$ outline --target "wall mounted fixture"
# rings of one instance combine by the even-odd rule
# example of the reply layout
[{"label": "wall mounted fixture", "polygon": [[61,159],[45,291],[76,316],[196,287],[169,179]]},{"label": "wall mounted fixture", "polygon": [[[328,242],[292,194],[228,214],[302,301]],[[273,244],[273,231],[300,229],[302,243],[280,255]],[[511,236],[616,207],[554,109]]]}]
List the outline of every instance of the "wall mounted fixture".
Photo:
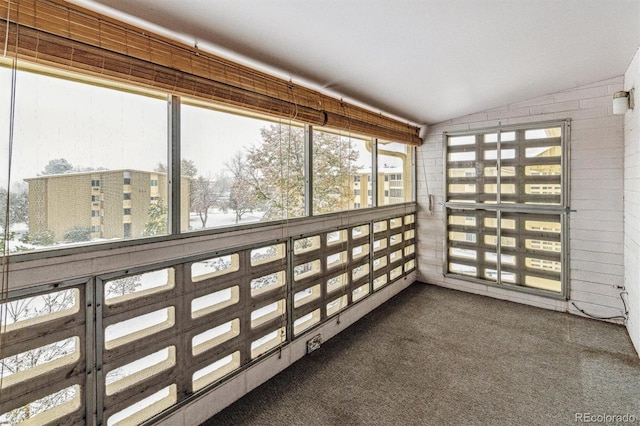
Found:
[{"label": "wall mounted fixture", "polygon": [[635,90],[633,88],[629,91],[618,91],[613,94],[613,115],[624,115],[629,109],[633,109],[635,105],[634,98],[634,94]]}]

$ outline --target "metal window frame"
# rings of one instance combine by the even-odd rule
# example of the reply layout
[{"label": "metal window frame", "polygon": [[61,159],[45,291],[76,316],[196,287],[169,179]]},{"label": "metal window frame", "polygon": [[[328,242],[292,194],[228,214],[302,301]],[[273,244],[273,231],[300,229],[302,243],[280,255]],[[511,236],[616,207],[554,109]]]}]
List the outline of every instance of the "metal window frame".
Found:
[{"label": "metal window frame", "polygon": [[[231,114],[237,114],[255,118],[257,114],[244,113],[240,110],[233,110],[190,100],[176,95],[164,95],[153,91],[137,90],[132,86],[112,86],[100,81],[86,81],[40,70],[36,73],[53,78],[65,79],[95,86],[108,88],[166,101],[167,107],[167,173],[168,179],[167,208],[168,212],[167,225],[168,230],[167,234],[143,238],[123,239],[111,242],[91,243],[73,247],[57,248],[47,248],[30,252],[11,254],[7,260],[10,264],[79,253],[96,252],[106,249],[114,249],[188,238],[227,232],[231,230],[248,229],[264,226],[262,222],[197,230],[188,232],[181,229],[181,110],[182,104],[203,107]],[[305,139],[305,188],[307,192],[305,199],[305,217],[313,217],[313,134],[314,126],[299,123],[309,135]],[[372,168],[371,180],[372,206],[361,206],[360,209],[374,209],[381,206],[378,197],[378,138],[369,138],[372,142],[371,160]],[[416,147],[407,145],[410,157],[412,174],[409,178],[412,186],[410,203],[415,202],[417,189],[416,178]],[[292,218],[267,222],[276,225]],[[267,120],[270,118],[265,116],[259,118]]]},{"label": "metal window frame", "polygon": [[[447,278],[453,278],[499,288],[561,300],[567,300],[570,293],[569,224],[570,205],[570,143],[571,119],[540,121],[505,126],[501,125],[464,131],[442,132],[443,169],[443,206],[444,210],[443,219],[443,256],[442,261],[443,275]],[[501,192],[500,168],[501,164],[501,133],[510,131],[535,129],[536,128],[561,127],[561,147],[562,151],[561,164],[561,188],[562,192],[560,204],[556,206],[502,203],[500,198]],[[557,292],[514,284],[501,282],[501,215],[503,213],[531,213],[559,215],[561,226],[561,291]],[[448,169],[447,165],[449,137],[478,135],[488,133],[497,133],[496,160],[497,164],[496,191],[496,204],[451,202],[446,201],[448,184]],[[497,278],[495,282],[480,278],[449,272],[448,227],[448,212],[451,208],[461,210],[483,210],[496,212],[497,225],[496,234],[496,262]]]}]

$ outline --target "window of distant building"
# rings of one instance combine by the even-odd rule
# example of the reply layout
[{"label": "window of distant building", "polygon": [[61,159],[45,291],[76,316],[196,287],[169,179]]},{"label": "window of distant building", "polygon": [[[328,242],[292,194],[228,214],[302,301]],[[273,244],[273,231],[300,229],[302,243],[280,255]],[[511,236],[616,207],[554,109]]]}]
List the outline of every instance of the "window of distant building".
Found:
[{"label": "window of distant building", "polygon": [[564,153],[567,149],[566,123],[560,122],[555,124],[520,126],[469,133],[445,134],[446,158],[446,202],[447,250],[445,254],[446,273],[541,294],[563,296],[566,291],[566,255],[568,238],[566,229],[568,205],[565,188],[568,167]]}]

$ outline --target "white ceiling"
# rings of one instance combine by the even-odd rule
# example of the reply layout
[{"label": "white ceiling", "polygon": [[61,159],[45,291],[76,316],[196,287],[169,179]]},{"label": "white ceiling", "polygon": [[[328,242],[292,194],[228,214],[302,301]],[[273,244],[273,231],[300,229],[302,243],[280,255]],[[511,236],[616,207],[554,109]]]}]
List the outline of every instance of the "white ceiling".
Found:
[{"label": "white ceiling", "polygon": [[199,47],[269,71],[278,75],[417,124],[432,123],[624,74],[640,42],[640,0],[180,0],[72,0],[110,14],[110,8],[166,29],[170,35]]}]

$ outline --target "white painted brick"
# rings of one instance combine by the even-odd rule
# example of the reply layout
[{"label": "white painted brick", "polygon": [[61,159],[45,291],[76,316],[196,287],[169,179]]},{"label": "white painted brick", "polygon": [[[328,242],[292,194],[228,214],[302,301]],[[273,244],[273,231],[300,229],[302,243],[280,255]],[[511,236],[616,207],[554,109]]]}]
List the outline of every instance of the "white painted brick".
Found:
[{"label": "white painted brick", "polygon": [[576,219],[572,218],[570,225],[571,230],[592,230],[614,232],[619,232],[622,238],[623,226],[623,221],[621,216],[620,220],[615,222],[607,221],[600,221],[592,219],[588,220],[583,220],[575,218]]},{"label": "white painted brick", "polygon": [[469,123],[483,121],[487,121],[487,113],[481,113],[468,115],[451,120],[451,124],[455,125],[456,124],[466,124],[468,125]]},{"label": "white painted brick", "polygon": [[599,251],[591,251],[575,249],[571,251],[571,257],[570,262],[571,264],[576,261],[583,261],[600,263],[604,263],[612,265],[617,265],[624,266],[623,262],[624,256],[620,253],[611,253]]},{"label": "white painted brick", "polygon": [[571,200],[591,200],[597,203],[607,203],[611,201],[619,200],[622,195],[622,191],[613,191],[605,189],[596,188],[586,189],[576,189],[572,188],[571,193]]},{"label": "white painted brick", "polygon": [[593,129],[600,129],[604,131],[606,129],[613,133],[620,131],[621,122],[621,118],[617,116],[611,116],[607,117],[602,117],[594,118],[587,120],[577,120],[572,123],[572,136],[574,132],[583,131]]},{"label": "white painted brick", "polygon": [[572,90],[561,92],[554,94],[554,100],[557,102],[581,100],[594,98],[605,97],[609,95],[607,85],[600,85],[592,87],[582,87]]},{"label": "white painted brick", "polygon": [[591,200],[577,200],[571,199],[571,208],[580,212],[584,210],[600,210],[606,207],[611,208],[610,212],[615,212],[620,211],[623,207],[623,200],[621,199],[610,201],[606,204],[602,203],[596,203]]},{"label": "white painted brick", "polygon": [[554,103],[554,99],[553,95],[548,95],[544,96],[511,104],[510,103],[509,108],[510,109],[525,107],[530,107],[550,104]]},{"label": "white painted brick", "polygon": [[572,279],[595,283],[597,284],[601,283],[611,285],[616,285],[623,286],[623,275],[617,275],[619,276],[604,273],[588,272],[577,270],[572,269],[571,274]]},{"label": "white painted brick", "polygon": [[[570,216],[570,249],[571,301],[575,290],[575,297],[598,307],[598,312],[613,311],[619,308],[620,302],[616,297],[614,286],[621,285],[628,270],[623,267],[624,238],[623,193],[628,195],[630,191],[623,192],[626,186],[624,167],[634,173],[634,187],[640,188],[640,142],[632,153],[636,153],[631,165],[622,161],[625,148],[622,118],[611,115],[611,92],[621,90],[623,78],[617,77],[573,89],[484,111],[430,127],[428,139],[441,144],[442,131],[457,131],[466,126],[471,129],[494,126],[499,120],[503,125],[530,123],[538,121],[571,119],[571,208],[577,210]],[[568,310],[568,302],[530,295],[499,288],[442,277],[442,216],[439,211],[435,216],[419,216],[418,256],[420,277],[446,287],[556,310]],[[439,167],[437,171],[442,177],[442,152],[430,147],[427,153]],[[640,191],[637,191],[637,212],[634,216],[640,223]],[[431,221],[423,227],[420,223],[425,220]],[[419,202],[424,203],[427,197],[421,197]]]},{"label": "white painted brick", "polygon": [[605,297],[609,297],[619,299],[613,304],[616,305],[621,302],[620,294],[623,290],[616,286],[585,282],[574,278],[572,281],[572,298],[585,297],[579,295],[588,293],[594,295]]},{"label": "white painted brick", "polygon": [[[611,104],[611,98],[607,95],[608,96],[596,97],[598,98],[581,99],[579,102],[580,109],[588,109],[592,108],[603,107],[605,112],[607,112],[608,108]],[[606,90],[608,91],[608,87]],[[602,114],[605,115],[607,114]]]},{"label": "white painted brick", "polygon": [[593,231],[576,229],[578,230],[571,230],[570,235],[570,239],[572,242],[583,242],[585,247],[592,247],[597,248],[601,242],[605,242],[616,243],[622,246],[623,234],[622,232],[615,232]]},{"label": "white painted brick", "polygon": [[[614,127],[597,128],[581,130],[581,129],[572,130],[571,135],[572,143],[576,141],[580,141],[589,140],[593,141],[605,139],[614,136],[620,137],[620,142],[622,145],[623,130],[621,125],[618,128]],[[622,120],[620,119],[618,121],[622,125]]]},{"label": "white painted brick", "polygon": [[617,254],[623,254],[623,246],[618,242],[611,242],[613,243],[599,241],[593,244],[587,244],[583,241],[575,240],[570,240],[570,256],[575,250],[579,250],[595,252],[601,252]]},{"label": "white painted brick", "polygon": [[[572,161],[571,164],[572,170],[579,170],[610,169],[617,170],[618,173],[621,173],[623,163],[622,159],[617,159],[604,158],[600,159],[595,159],[591,161],[582,161],[584,162]],[[572,175],[572,178],[575,179],[575,176]]]},{"label": "white painted brick", "polygon": [[[627,323],[627,328],[636,351],[640,353],[640,265],[640,220],[640,195],[637,190],[640,186],[640,138],[640,108],[638,108],[638,89],[640,85],[640,47],[636,52],[632,61],[624,76],[624,90],[628,90],[632,87],[636,87],[636,108],[626,113],[624,117],[625,149],[625,195],[625,221],[624,262],[625,268],[624,283],[628,292],[629,310],[629,319]],[[611,90],[621,90],[617,87],[612,87]]]},{"label": "white painted brick", "polygon": [[624,270],[623,265],[615,265],[598,262],[589,262],[578,260],[572,258],[570,262],[572,272],[577,270],[585,272],[603,273],[608,275],[623,276]]},{"label": "white painted brick", "polygon": [[562,102],[546,104],[545,105],[533,106],[530,109],[530,114],[532,115],[545,114],[559,112],[563,112],[575,110],[579,109],[579,101],[565,101],[567,102]]},{"label": "white painted brick", "polygon": [[488,112],[487,116],[488,120],[494,120],[511,118],[528,116],[530,113],[530,107],[522,107],[520,108],[514,108],[498,110],[490,112]]},{"label": "white painted brick", "polygon": [[597,147],[590,149],[581,149],[582,147],[575,146],[571,153],[571,158],[574,162],[585,161],[590,161],[604,158],[619,159],[623,157],[624,152],[624,148],[621,146],[612,147],[608,146],[598,145]]}]

